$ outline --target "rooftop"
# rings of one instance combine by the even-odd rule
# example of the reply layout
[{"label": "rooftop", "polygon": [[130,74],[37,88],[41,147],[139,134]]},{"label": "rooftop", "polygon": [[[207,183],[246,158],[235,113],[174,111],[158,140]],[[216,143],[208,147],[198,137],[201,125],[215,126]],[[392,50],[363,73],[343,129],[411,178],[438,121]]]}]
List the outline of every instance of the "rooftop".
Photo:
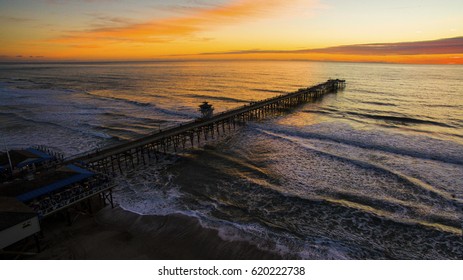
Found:
[{"label": "rooftop", "polygon": [[17,179],[13,181],[1,184],[0,187],[0,196],[15,197],[21,201],[29,201],[43,195],[65,187],[91,177],[95,175],[95,173],[71,164],[70,165],[64,166],[54,170],[36,174],[32,180],[22,179]]},{"label": "rooftop", "polygon": [[[52,160],[55,158],[48,154],[36,149],[32,148],[22,150],[13,150],[9,151],[9,154],[13,167],[21,168],[30,164],[44,162],[42,161]],[[6,152],[2,152],[0,155],[0,171],[9,168],[9,163],[8,156]]]}]

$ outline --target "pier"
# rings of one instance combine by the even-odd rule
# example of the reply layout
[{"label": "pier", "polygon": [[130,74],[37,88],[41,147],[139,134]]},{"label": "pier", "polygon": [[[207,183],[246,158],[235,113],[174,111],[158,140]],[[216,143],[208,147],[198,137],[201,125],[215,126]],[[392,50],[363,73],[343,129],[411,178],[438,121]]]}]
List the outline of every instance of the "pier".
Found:
[{"label": "pier", "polygon": [[144,165],[153,160],[157,160],[159,155],[171,152],[175,153],[185,149],[201,145],[201,141],[205,142],[229,131],[250,121],[263,119],[270,116],[275,116],[328,93],[334,93],[345,87],[345,80],[331,79],[323,83],[311,87],[299,89],[298,91],[255,102],[211,116],[200,118],[129,142],[109,147],[83,155],[67,159],[64,163],[72,163],[77,162],[89,166],[93,169],[106,174],[125,173],[123,172],[140,165]]},{"label": "pier", "polygon": [[[9,207],[0,210],[3,219],[12,222],[0,225],[0,234],[5,242],[0,243],[0,250],[28,236],[34,236],[37,244],[38,251],[40,251],[37,235],[40,230],[40,220],[46,217],[65,214],[69,224],[73,223],[69,212],[92,212],[92,200],[98,196],[101,205],[108,203],[114,208],[112,193],[113,183],[110,177],[118,173],[122,174],[141,165],[145,165],[155,160],[161,155],[200,146],[243,125],[248,122],[282,114],[302,104],[328,93],[334,93],[345,86],[345,80],[330,80],[326,82],[290,93],[255,102],[214,115],[212,105],[205,101],[200,107],[201,117],[192,121],[154,133],[138,139],[85,154],[64,159],[62,155],[44,147],[36,147],[23,150],[12,150],[0,154],[0,200]],[[24,225],[34,225],[29,231],[21,230]],[[27,215],[22,214],[25,210]]]}]

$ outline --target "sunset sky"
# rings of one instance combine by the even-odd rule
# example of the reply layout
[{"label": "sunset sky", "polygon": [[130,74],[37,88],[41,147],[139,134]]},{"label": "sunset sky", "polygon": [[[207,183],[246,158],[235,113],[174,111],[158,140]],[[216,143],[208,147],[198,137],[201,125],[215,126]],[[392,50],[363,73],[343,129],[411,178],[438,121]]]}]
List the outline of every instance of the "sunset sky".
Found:
[{"label": "sunset sky", "polygon": [[75,60],[82,61],[111,60],[246,59],[294,59],[344,61],[367,61],[413,63],[442,63],[463,64],[463,0],[457,0],[299,0],[290,1],[278,0],[173,0],[169,1],[147,0],[0,0],[0,61]]}]

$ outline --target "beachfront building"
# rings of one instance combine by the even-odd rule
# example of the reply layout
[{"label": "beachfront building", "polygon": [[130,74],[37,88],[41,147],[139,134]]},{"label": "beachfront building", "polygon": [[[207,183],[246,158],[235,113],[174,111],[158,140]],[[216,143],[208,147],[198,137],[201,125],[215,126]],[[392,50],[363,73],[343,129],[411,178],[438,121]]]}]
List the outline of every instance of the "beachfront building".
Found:
[{"label": "beachfront building", "polygon": [[53,170],[37,173],[32,180],[24,179],[18,179],[0,184],[0,196],[12,197],[32,208],[40,219],[79,203],[97,195],[104,201],[108,200],[112,205],[112,186],[108,177],[104,175],[74,164],[69,164]]},{"label": "beachfront building", "polygon": [[[62,211],[68,219],[68,223],[72,222],[69,209],[76,208],[79,212],[86,211],[91,212],[91,199],[97,196],[104,206],[108,200],[113,208],[112,185],[108,176],[81,165],[77,164],[60,165],[62,157],[31,148],[32,149],[10,151],[2,156],[2,171],[7,173],[0,182],[0,250],[30,236],[35,236],[37,246],[40,251],[37,234],[40,230],[40,221],[46,217]],[[6,159],[10,167],[4,165]]]}]

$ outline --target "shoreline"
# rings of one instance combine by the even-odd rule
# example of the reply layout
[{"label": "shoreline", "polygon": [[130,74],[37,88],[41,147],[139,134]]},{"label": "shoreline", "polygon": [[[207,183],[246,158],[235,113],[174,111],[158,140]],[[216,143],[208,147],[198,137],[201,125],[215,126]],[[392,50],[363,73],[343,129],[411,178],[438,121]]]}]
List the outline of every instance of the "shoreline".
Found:
[{"label": "shoreline", "polygon": [[189,260],[253,259],[257,260],[274,259],[283,259],[278,254],[262,250],[245,241],[226,241],[220,237],[217,230],[204,228],[196,218],[178,214],[163,216],[141,215],[124,210],[118,206],[113,209],[107,206],[91,216],[80,217],[70,226],[53,221],[49,227],[45,227],[44,237],[42,241],[44,247],[43,251],[31,259],[40,259],[55,260],[59,259],[122,260],[128,259],[137,260],[147,259],[152,260],[171,260],[178,259]]}]

